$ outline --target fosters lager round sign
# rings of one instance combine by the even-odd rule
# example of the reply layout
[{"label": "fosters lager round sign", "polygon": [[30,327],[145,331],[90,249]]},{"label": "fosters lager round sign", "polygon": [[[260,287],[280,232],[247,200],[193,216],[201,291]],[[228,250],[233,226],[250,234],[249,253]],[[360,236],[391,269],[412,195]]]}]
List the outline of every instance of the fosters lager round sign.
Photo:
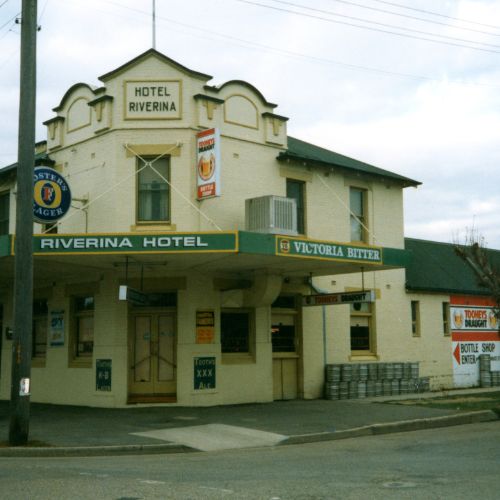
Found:
[{"label": "fosters lager round sign", "polygon": [[55,222],[65,215],[69,209],[71,202],[71,192],[68,184],[64,178],[56,171],[47,167],[35,167],[34,172],[34,202],[33,207],[34,219],[38,222],[45,224]]}]

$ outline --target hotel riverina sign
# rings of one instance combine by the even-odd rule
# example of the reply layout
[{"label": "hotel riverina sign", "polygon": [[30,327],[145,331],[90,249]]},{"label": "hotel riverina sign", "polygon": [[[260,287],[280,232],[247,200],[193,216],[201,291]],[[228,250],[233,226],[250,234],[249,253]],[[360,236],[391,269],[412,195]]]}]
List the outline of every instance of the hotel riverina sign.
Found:
[{"label": "hotel riverina sign", "polygon": [[147,80],[135,81],[124,81],[124,115],[125,119],[143,120],[158,119],[181,119],[181,114],[182,82],[179,80]]}]

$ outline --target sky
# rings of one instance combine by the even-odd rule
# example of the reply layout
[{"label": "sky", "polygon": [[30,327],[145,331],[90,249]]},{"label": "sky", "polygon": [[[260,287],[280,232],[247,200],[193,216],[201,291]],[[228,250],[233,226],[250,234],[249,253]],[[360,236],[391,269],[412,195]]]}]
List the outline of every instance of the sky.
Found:
[{"label": "sky", "polygon": [[[278,104],[275,113],[289,117],[287,134],[416,180],[422,183],[421,187],[404,189],[405,236],[451,243],[464,240],[471,229],[484,238],[488,248],[500,248],[500,0],[156,0],[156,49],[190,69],[214,76],[211,86],[235,79],[244,80],[258,88],[268,101]],[[98,77],[114,69],[152,47],[152,0],[38,0],[38,47],[36,140],[44,140],[47,134],[42,122],[56,115],[52,111],[69,87],[80,81],[100,87]],[[0,167],[16,162],[19,94],[20,26],[15,22],[21,11],[21,0],[0,0]]]}]

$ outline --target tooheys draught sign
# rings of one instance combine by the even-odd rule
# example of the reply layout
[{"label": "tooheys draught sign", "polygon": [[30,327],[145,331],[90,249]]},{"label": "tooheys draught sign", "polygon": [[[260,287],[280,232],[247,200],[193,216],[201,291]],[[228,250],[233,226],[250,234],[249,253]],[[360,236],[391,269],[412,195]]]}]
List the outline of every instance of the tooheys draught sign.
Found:
[{"label": "tooheys draught sign", "polygon": [[477,297],[452,296],[450,302],[450,316],[454,383],[454,387],[466,387],[478,385],[480,380],[480,364],[479,355],[489,355],[491,362],[491,370],[500,370],[500,338],[498,321],[493,304],[489,299]]},{"label": "tooheys draught sign", "polygon": [[71,192],[68,184],[64,178],[56,170],[43,166],[34,168],[34,184],[33,215],[35,220],[43,224],[48,224],[53,223],[62,218],[68,212],[71,202]]},{"label": "tooheys draught sign", "polygon": [[220,134],[218,129],[208,129],[197,134],[197,140],[196,144],[197,152],[197,197],[199,200],[216,196],[220,196],[221,192],[220,185]]}]

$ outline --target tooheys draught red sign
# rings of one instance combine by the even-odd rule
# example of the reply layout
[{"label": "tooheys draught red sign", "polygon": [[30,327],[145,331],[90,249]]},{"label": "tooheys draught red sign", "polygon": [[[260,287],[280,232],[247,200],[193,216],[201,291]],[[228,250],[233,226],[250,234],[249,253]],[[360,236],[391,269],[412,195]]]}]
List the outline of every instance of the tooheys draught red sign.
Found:
[{"label": "tooheys draught red sign", "polygon": [[500,343],[499,322],[495,313],[494,304],[490,299],[470,296],[451,296],[450,301],[450,314],[452,345],[452,353],[454,373],[454,387],[467,387],[480,384],[479,356],[483,354],[490,354],[491,364],[491,370],[500,370]]},{"label": "tooheys draught red sign", "polygon": [[197,151],[197,197],[199,200],[216,196],[220,196],[221,192],[220,185],[220,134],[218,129],[209,129],[198,133],[196,145]]}]

